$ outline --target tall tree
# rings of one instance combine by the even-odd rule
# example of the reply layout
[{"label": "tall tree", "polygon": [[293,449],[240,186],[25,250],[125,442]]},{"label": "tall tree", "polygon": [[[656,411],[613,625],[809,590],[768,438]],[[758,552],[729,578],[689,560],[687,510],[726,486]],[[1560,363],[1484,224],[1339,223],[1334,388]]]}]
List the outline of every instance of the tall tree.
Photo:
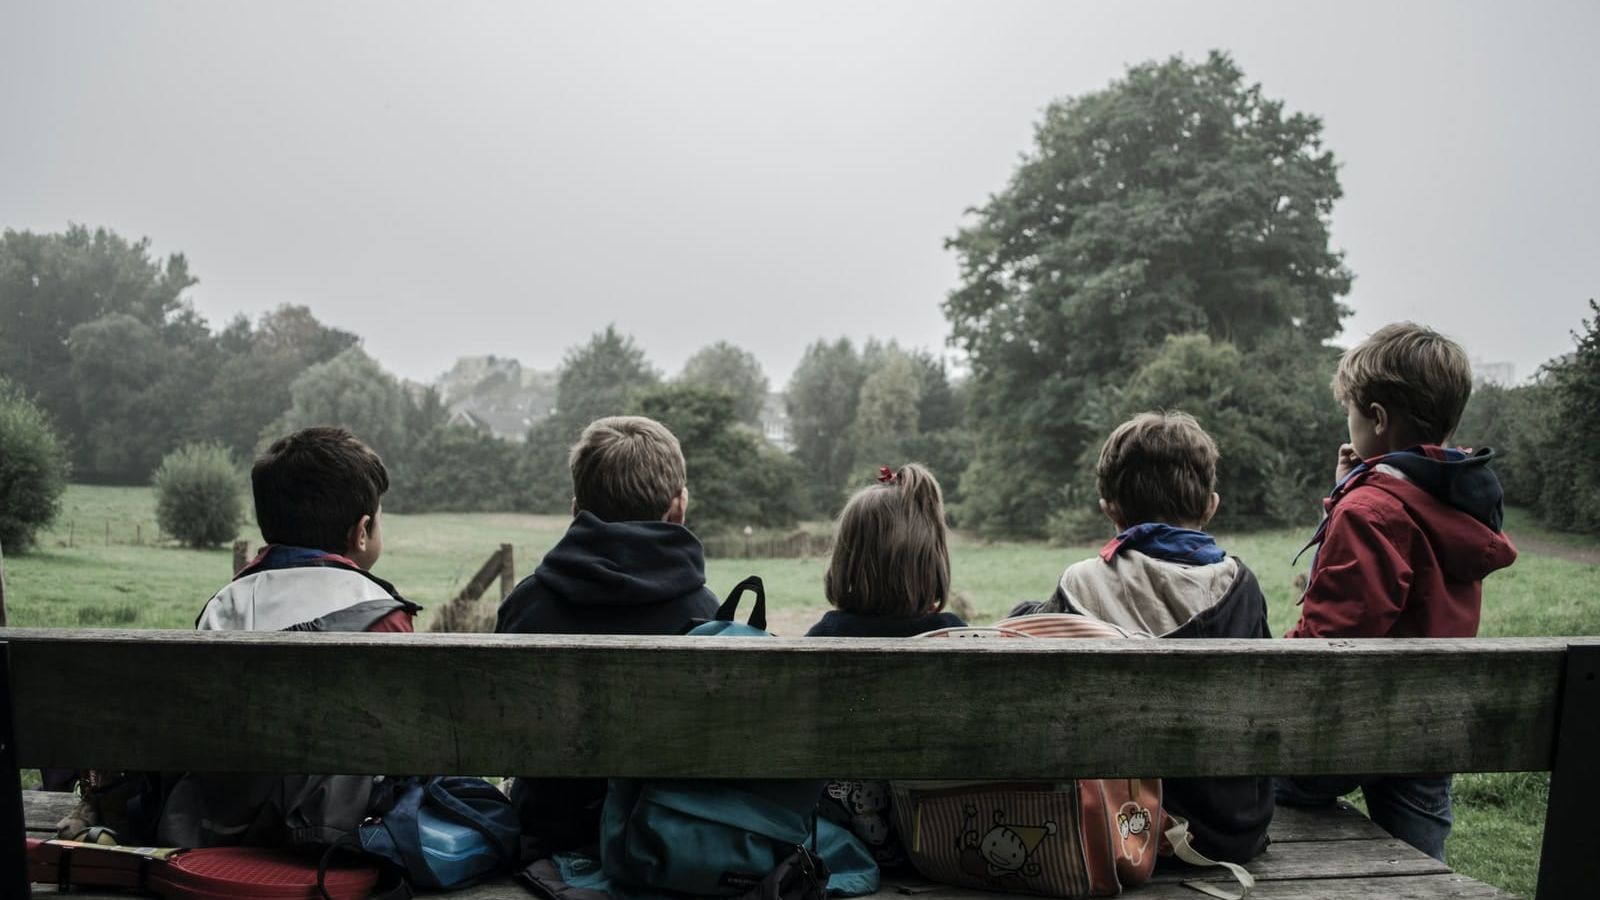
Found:
[{"label": "tall tree", "polygon": [[222,359],[215,381],[200,395],[199,434],[220,442],[241,459],[250,459],[263,430],[290,407],[290,384],[302,373],[358,344],[356,335],[320,323],[306,306],[284,305],[263,315],[255,328],[242,316],[231,321],[216,338]]},{"label": "tall tree", "polygon": [[858,446],[877,445],[918,434],[920,429],[921,384],[918,370],[910,356],[895,347],[884,353],[876,368],[865,377],[860,389],[853,431]]},{"label": "tall tree", "polygon": [[701,349],[688,359],[678,379],[681,383],[727,393],[733,398],[735,415],[739,421],[751,425],[759,425],[770,384],[754,354],[721,340]]},{"label": "tall tree", "polygon": [[291,402],[288,410],[261,435],[261,443],[265,444],[289,432],[316,425],[344,426],[388,460],[403,457],[408,449],[405,430],[408,402],[400,383],[359,347],[351,347],[330,360],[311,367],[293,381],[290,388]]},{"label": "tall tree", "polygon": [[789,384],[787,402],[794,456],[805,470],[808,488],[819,513],[832,514],[843,499],[843,488],[854,460],[854,442],[851,431],[855,421],[859,396],[865,373],[861,358],[847,337],[833,342],[818,341],[808,347]]},{"label": "tall tree", "polygon": [[593,335],[585,344],[568,350],[563,359],[558,381],[557,417],[574,440],[585,425],[598,418],[626,413],[641,392],[656,385],[660,379],[659,373],[649,364],[644,352],[631,337],[608,325],[604,330]]},{"label": "tall tree", "polygon": [[1137,66],[1105,90],[1051,104],[1007,189],[991,197],[949,244],[960,256],[962,284],[944,303],[954,338],[967,353],[974,382],[972,416],[979,438],[964,501],[964,520],[992,531],[1038,532],[1091,434],[1084,421],[1103,387],[1126,378],[1154,355],[1167,335],[1197,331],[1248,351],[1286,331],[1314,345],[1334,335],[1346,310],[1338,301],[1351,283],[1340,254],[1329,248],[1329,215],[1340,192],[1333,155],[1321,147],[1321,122],[1265,97],[1225,54],[1214,53],[1198,64],[1177,59]]},{"label": "tall tree", "polygon": [[[195,321],[182,293],[195,282],[181,253],[160,261],[152,258],[148,240],[131,242],[109,230],[72,225],[62,234],[8,230],[0,234],[0,375],[7,376],[48,411],[82,463],[88,450],[82,438],[107,410],[93,398],[93,386],[79,383],[69,342],[74,329],[111,315],[121,315],[154,331],[159,339],[183,343],[184,325],[169,334],[168,325],[187,314]],[[93,465],[80,467],[80,475],[97,476]],[[141,481],[149,470],[137,474]]]}]

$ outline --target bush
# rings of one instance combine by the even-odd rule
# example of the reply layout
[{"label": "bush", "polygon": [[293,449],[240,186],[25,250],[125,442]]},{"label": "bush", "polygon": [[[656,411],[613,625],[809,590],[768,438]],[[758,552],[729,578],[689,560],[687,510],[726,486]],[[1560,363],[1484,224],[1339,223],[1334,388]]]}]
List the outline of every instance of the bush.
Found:
[{"label": "bush", "polygon": [[24,551],[33,545],[38,531],[49,524],[57,514],[69,471],[66,451],[46,415],[5,380],[0,378],[0,547],[7,551]]},{"label": "bush", "polygon": [[229,452],[216,444],[202,443],[186,445],[164,457],[152,480],[157,496],[157,520],[163,531],[191,547],[200,548],[214,546],[234,538],[237,534],[241,511],[241,476]]}]

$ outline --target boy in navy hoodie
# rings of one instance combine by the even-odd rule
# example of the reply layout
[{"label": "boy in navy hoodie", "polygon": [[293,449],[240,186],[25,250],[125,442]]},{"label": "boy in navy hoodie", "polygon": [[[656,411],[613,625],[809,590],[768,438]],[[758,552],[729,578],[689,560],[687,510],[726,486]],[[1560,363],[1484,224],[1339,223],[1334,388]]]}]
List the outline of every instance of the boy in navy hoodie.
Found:
[{"label": "boy in navy hoodie", "polygon": [[[590,424],[570,452],[574,520],[563,537],[534,571],[505,598],[498,612],[496,633],[678,635],[692,619],[712,619],[719,602],[705,584],[703,548],[684,524],[688,501],[685,461],[677,439],[661,424],[645,417],[602,418]],[[603,779],[517,779],[510,794],[521,812],[529,856],[541,857],[557,851],[587,848],[597,844],[606,783]]]},{"label": "boy in navy hoodie", "polygon": [[[1350,442],[1339,448],[1335,488],[1324,502],[1326,515],[1308,546],[1317,546],[1298,621],[1289,638],[1474,637],[1478,630],[1483,577],[1514,562],[1517,551],[1502,532],[1502,490],[1489,464],[1493,451],[1468,452],[1441,446],[1456,428],[1471,392],[1470,362],[1460,346],[1430,329],[1407,322],[1385,326],[1342,356],[1331,387],[1346,410]],[[1395,836],[1442,861],[1452,821],[1449,774],[1420,777],[1330,777],[1280,780],[1277,799],[1286,803],[1322,803],[1361,786],[1374,821]]]}]

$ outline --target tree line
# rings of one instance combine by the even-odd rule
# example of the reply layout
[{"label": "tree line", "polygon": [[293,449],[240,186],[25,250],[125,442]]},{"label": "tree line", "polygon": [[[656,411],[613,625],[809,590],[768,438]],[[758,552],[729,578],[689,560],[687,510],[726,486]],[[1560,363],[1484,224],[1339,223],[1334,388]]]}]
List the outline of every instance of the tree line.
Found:
[{"label": "tree line", "polygon": [[[679,434],[688,460],[696,528],[777,527],[835,512],[850,487],[867,482],[878,466],[920,460],[939,473],[956,523],[990,535],[1082,539],[1103,534],[1092,475],[1100,441],[1118,421],[1147,408],[1181,409],[1196,415],[1220,445],[1221,528],[1314,522],[1344,425],[1328,388],[1353,275],[1329,240],[1330,213],[1341,194],[1336,159],[1322,143],[1322,122],[1267,95],[1223,52],[1202,60],[1172,59],[1136,65],[1104,89],[1050,103],[1006,186],[972,209],[947,243],[960,262],[960,281],[942,304],[964,371],[954,378],[938,353],[882,341],[818,340],[810,346],[786,387],[790,453],[769,444],[757,429],[769,383],[756,357],[724,342],[703,348],[672,378],[657,370],[631,336],[610,326],[567,351],[559,370],[556,409],[516,444],[451,424],[436,392],[406,387],[363,352],[357,336],[319,323],[305,307],[288,306],[211,331],[182,296],[194,281],[183,255],[153,260],[147,244],[76,226],[59,235],[8,231],[0,241],[0,374],[49,413],[69,449],[75,479],[140,483],[179,445],[204,440],[246,460],[265,437],[316,422],[346,424],[380,450],[396,472],[391,509],[566,511],[569,501],[564,453],[585,423],[601,415],[636,412],[659,417]],[[1571,527],[1600,528],[1596,496],[1563,488],[1594,473],[1594,440],[1556,441],[1556,423],[1599,429],[1592,326],[1575,352],[1526,388],[1480,390],[1462,434],[1503,446],[1508,495]]]}]

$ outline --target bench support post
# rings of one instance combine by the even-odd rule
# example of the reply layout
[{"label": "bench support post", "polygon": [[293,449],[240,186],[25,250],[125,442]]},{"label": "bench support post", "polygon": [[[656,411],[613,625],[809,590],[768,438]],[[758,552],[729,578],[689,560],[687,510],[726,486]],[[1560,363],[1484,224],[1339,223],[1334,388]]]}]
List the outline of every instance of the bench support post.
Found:
[{"label": "bench support post", "polygon": [[30,893],[25,844],[26,830],[21,792],[21,781],[15,744],[14,723],[14,700],[10,662],[9,642],[0,641],[0,874],[0,900],[24,900]]},{"label": "bench support post", "polygon": [[1593,850],[1592,827],[1596,806],[1600,804],[1600,723],[1600,645],[1568,645],[1554,759],[1536,895],[1539,900],[1593,895],[1600,883],[1600,855]]}]

